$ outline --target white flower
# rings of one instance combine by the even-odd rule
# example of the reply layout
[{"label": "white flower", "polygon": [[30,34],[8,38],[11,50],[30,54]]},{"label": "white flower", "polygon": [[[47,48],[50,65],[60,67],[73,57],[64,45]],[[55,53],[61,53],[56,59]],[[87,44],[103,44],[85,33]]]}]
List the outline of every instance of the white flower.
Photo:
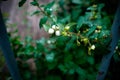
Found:
[{"label": "white flower", "polygon": [[52,25],[52,29],[56,29],[56,25]]},{"label": "white flower", "polygon": [[93,50],[95,50],[95,45],[92,45],[91,48]]},{"label": "white flower", "polygon": [[49,34],[53,34],[54,33],[54,29],[50,28],[48,31]]},{"label": "white flower", "polygon": [[58,29],[55,33],[56,36],[60,36],[61,35],[59,30]]}]

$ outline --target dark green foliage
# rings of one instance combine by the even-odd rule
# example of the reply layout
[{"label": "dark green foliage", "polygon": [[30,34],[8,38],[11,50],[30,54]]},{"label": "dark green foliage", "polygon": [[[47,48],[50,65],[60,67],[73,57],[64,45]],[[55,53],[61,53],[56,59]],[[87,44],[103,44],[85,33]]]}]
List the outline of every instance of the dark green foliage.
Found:
[{"label": "dark green foliage", "polygon": [[39,6],[38,2],[35,0],[34,1],[29,3],[34,6]]},{"label": "dark green foliage", "polygon": [[[50,33],[50,37],[47,39],[43,38],[36,40],[31,39],[33,38],[27,37],[23,42],[18,40],[20,39],[18,38],[13,38],[11,39],[14,51],[16,52],[16,56],[18,57],[24,62],[32,58],[33,59],[37,69],[35,75],[31,73],[32,72],[28,69],[29,65],[25,66],[27,64],[18,64],[22,66],[23,67],[20,67],[22,74],[26,74],[22,76],[25,80],[30,80],[31,76],[33,76],[31,80],[95,80],[97,71],[98,71],[98,66],[100,63],[102,56],[108,53],[109,52],[108,47],[110,43],[111,39],[110,32],[110,27],[112,23],[113,15],[108,15],[106,11],[105,10],[104,3],[99,3],[98,1],[92,0],[93,1],[87,0],[59,0],[57,1],[55,0],[45,5],[39,5],[41,4],[36,1],[38,0],[33,0],[30,4],[39,8],[37,9],[40,9],[32,13],[34,14],[32,15],[42,13],[43,15],[39,22],[40,28],[44,28],[46,32]],[[60,31],[60,35],[56,34],[56,31]],[[23,5],[24,1],[25,0],[21,1],[21,6]],[[53,32],[49,32],[50,29],[54,30]],[[116,60],[119,60],[117,56]]]},{"label": "dark green foliage", "polygon": [[24,5],[27,0],[21,0],[19,3],[19,7],[22,7]]},{"label": "dark green foliage", "polygon": [[44,25],[47,21],[48,17],[47,16],[43,16],[45,17],[41,18],[39,24],[40,28],[44,27],[43,26],[43,23]]}]

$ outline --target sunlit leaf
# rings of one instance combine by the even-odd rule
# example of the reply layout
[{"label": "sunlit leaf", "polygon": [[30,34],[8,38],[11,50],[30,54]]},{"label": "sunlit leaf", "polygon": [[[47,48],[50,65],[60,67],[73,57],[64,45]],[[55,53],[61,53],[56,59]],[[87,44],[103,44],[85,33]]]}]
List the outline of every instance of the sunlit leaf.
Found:
[{"label": "sunlit leaf", "polygon": [[43,23],[43,27],[45,31],[48,31],[50,27],[50,25],[44,24]]},{"label": "sunlit leaf", "polygon": [[65,26],[73,26],[77,24],[78,23],[72,22],[70,23],[69,23]]}]

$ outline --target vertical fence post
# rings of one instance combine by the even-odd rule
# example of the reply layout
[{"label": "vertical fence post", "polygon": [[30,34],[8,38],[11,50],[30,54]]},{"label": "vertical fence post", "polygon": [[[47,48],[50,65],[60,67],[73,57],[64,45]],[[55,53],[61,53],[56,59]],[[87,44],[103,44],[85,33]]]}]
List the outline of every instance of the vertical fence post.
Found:
[{"label": "vertical fence post", "polygon": [[112,56],[113,56],[115,49],[116,46],[120,37],[120,1],[119,1],[117,10],[115,16],[112,26],[111,33],[112,31],[112,41],[109,47],[110,53],[107,54],[103,56],[101,64],[99,70],[96,80],[104,80],[108,70]]},{"label": "vertical fence post", "polygon": [[21,80],[21,78],[18,70],[17,63],[15,59],[14,54],[11,48],[9,40],[7,33],[5,24],[4,23],[1,11],[0,9],[0,47],[2,51],[6,61],[8,68],[13,80]]}]

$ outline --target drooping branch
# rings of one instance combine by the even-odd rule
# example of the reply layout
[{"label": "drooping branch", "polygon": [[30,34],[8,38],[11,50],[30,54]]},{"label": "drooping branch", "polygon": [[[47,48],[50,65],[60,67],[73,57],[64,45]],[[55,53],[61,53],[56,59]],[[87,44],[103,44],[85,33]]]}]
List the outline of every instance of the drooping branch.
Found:
[{"label": "drooping branch", "polygon": [[108,69],[108,68],[110,64],[111,59],[114,53],[114,51],[120,37],[120,2],[119,0],[118,8],[116,12],[115,17],[113,22],[111,31],[112,33],[112,41],[109,47],[110,53],[106,54],[108,55],[103,56],[99,71],[97,76],[96,80],[104,80],[105,77],[107,73]]}]

